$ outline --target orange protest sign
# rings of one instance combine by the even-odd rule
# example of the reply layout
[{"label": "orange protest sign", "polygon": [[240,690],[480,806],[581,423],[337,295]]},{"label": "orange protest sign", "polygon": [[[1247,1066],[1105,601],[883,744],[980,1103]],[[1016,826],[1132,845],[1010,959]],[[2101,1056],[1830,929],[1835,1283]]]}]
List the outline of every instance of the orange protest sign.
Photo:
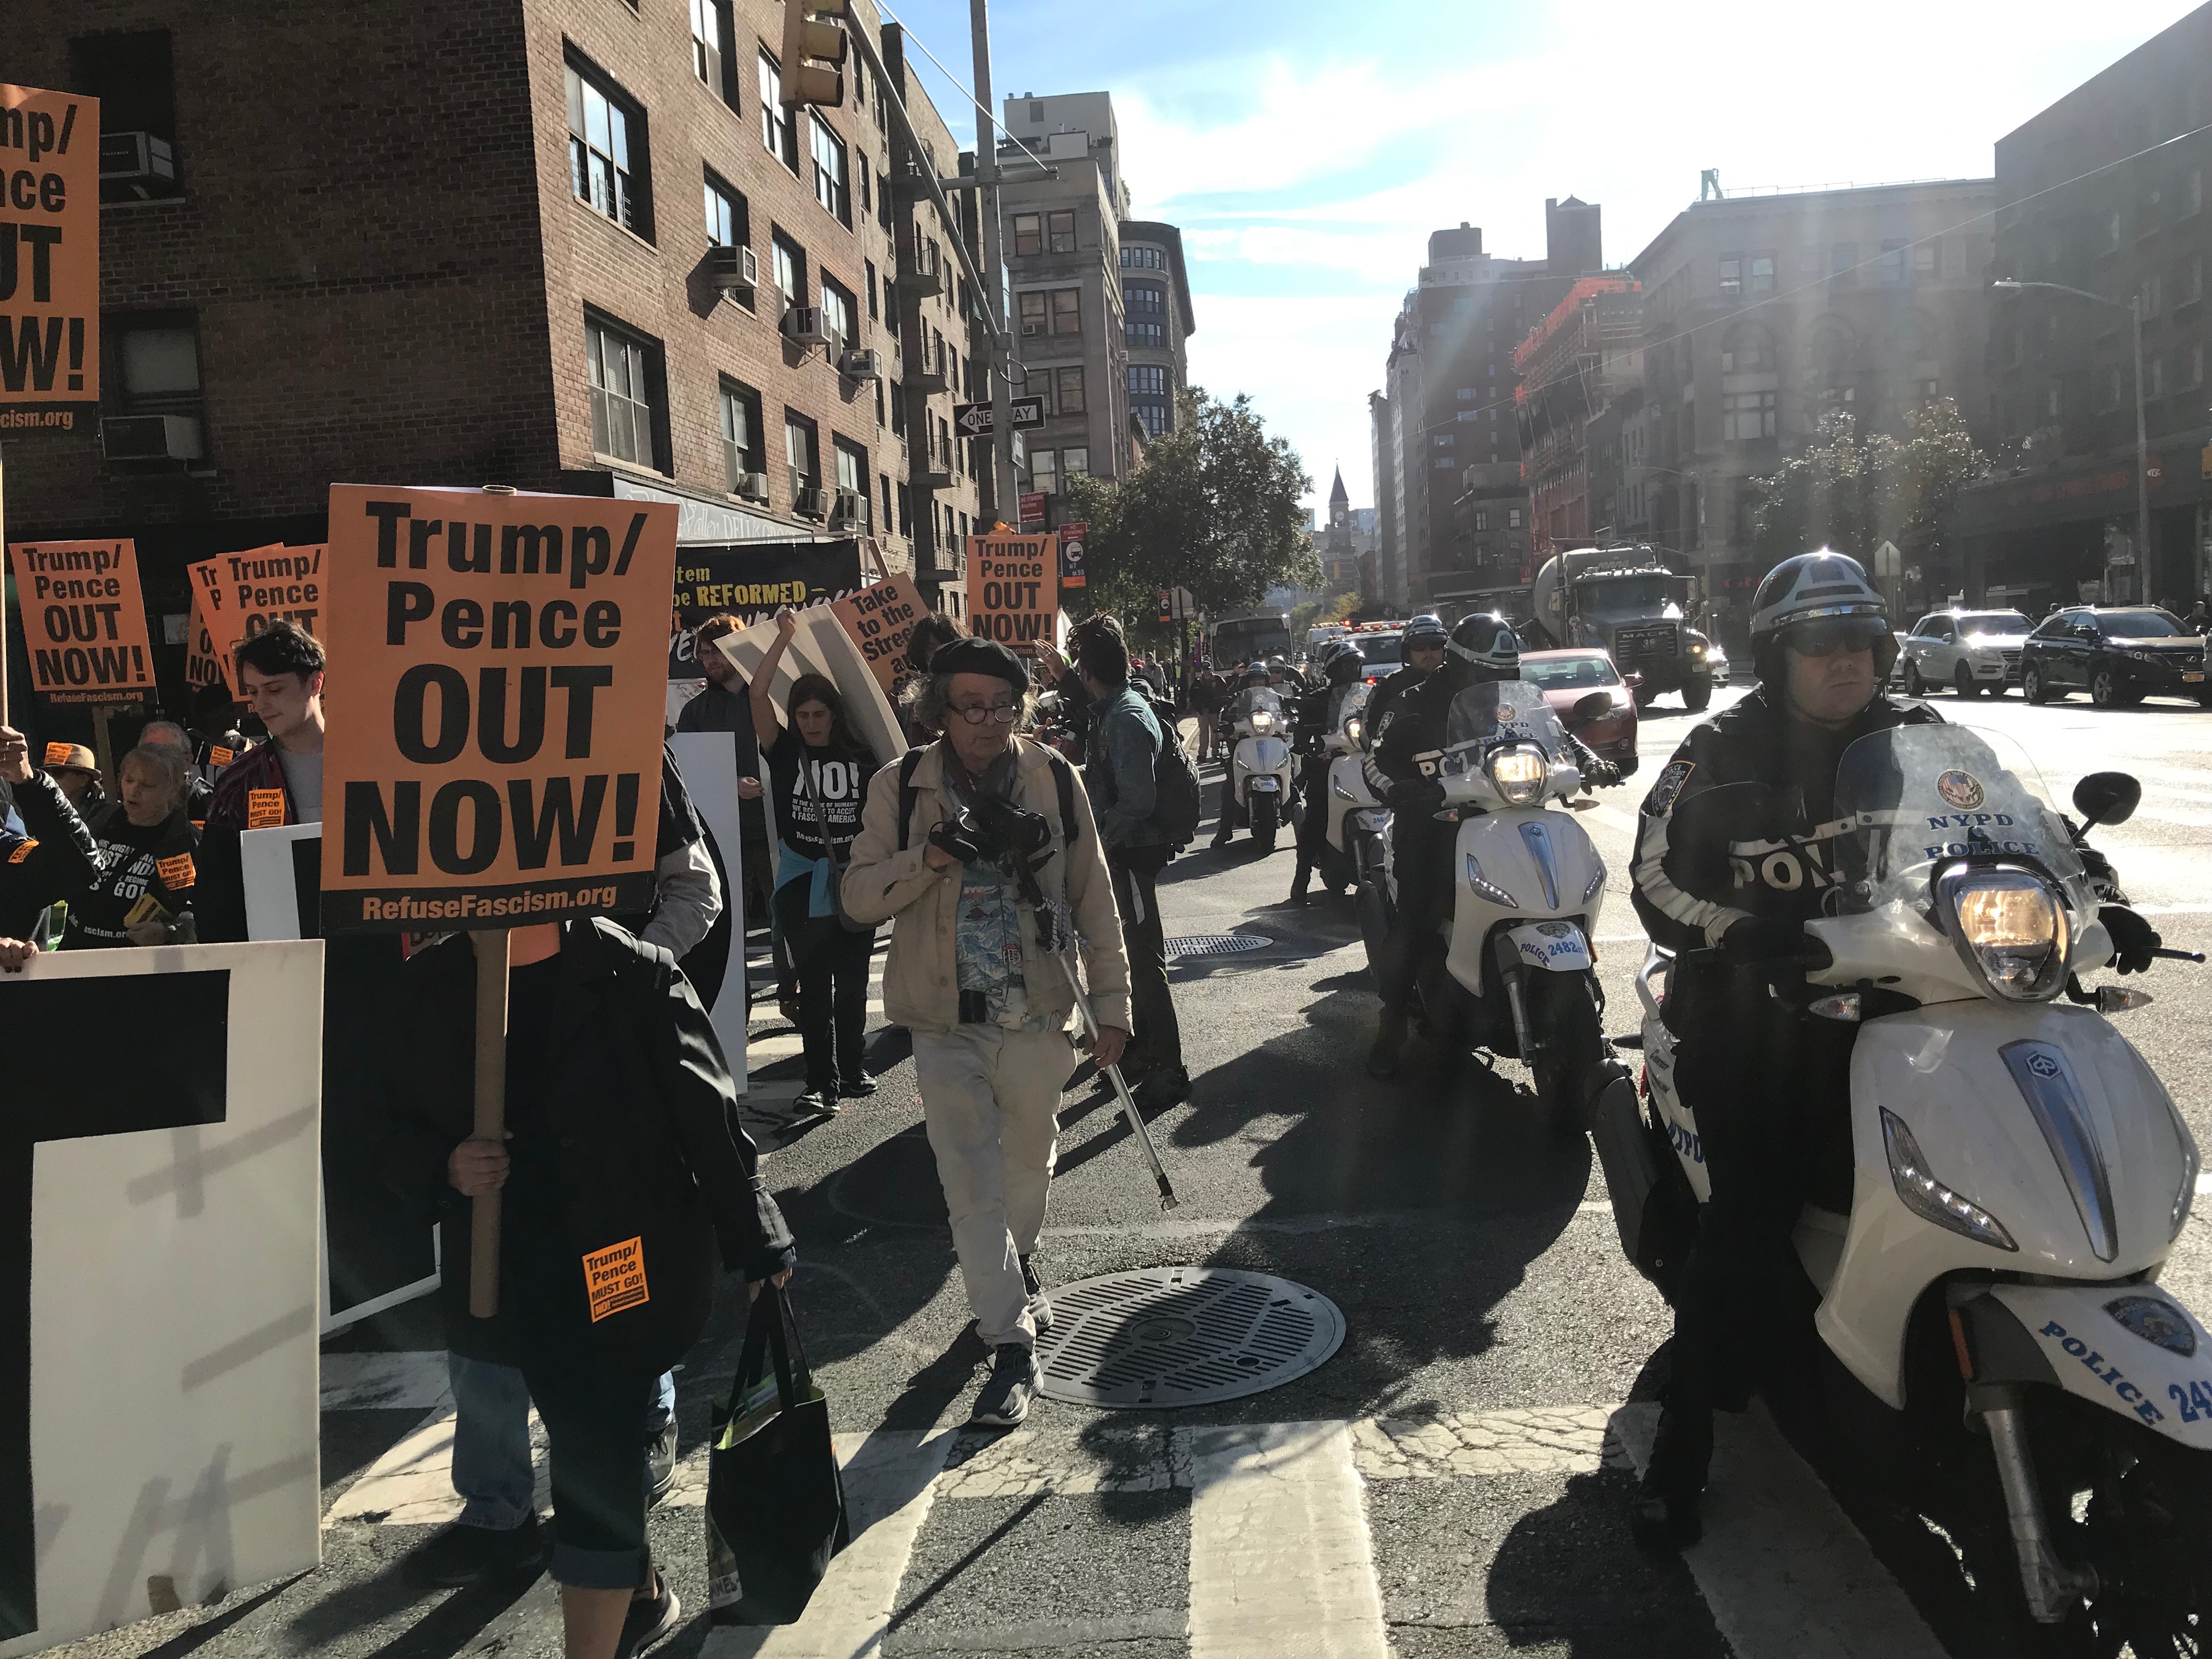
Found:
[{"label": "orange protest sign", "polygon": [[218,646],[198,580],[192,581],[187,637],[185,673],[186,682],[196,691],[218,684],[234,701],[237,695],[234,682],[234,641]]},{"label": "orange protest sign", "polygon": [[134,702],[155,684],[133,540],[113,540],[12,544],[7,550],[35,690],[52,704]]},{"label": "orange protest sign", "polygon": [[672,605],[677,523],[674,506],[580,496],[334,484],[322,620],[333,690],[325,756],[325,931],[495,928],[652,907],[666,678],[665,620]]},{"label": "orange protest sign", "polygon": [[321,637],[323,546],[292,546],[270,544],[240,552],[220,555],[187,568],[194,606],[187,647],[186,680],[197,689],[219,681],[236,696],[235,652],[239,644],[282,617]]},{"label": "orange protest sign", "polygon": [[833,603],[830,608],[853,638],[872,673],[888,696],[904,667],[907,644],[915,625],[930,610],[909,577],[896,574]]},{"label": "orange protest sign", "polygon": [[99,100],[74,94],[0,84],[0,430],[45,428],[70,431],[79,419],[96,416],[100,394],[99,323]]},{"label": "orange protest sign", "polygon": [[1027,654],[1037,641],[1053,641],[1059,605],[1059,557],[1056,539],[1045,536],[1000,532],[971,535],[968,539],[968,599],[971,631],[977,636],[996,640]]},{"label": "orange protest sign", "polygon": [[594,1323],[612,1314],[649,1302],[649,1289],[642,1261],[641,1235],[599,1251],[585,1252],[581,1258],[586,1278],[590,1317]]}]

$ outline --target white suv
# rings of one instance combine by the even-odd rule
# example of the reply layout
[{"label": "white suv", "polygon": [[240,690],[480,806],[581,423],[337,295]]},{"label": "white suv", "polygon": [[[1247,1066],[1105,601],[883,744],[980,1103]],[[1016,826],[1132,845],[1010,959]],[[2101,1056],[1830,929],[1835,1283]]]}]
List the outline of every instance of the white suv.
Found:
[{"label": "white suv", "polygon": [[2007,685],[2019,684],[2022,647],[2033,624],[2019,611],[1943,611],[1923,617],[1903,642],[1901,670],[1905,696],[1918,697],[1935,686],[1948,684],[1961,696],[1972,696],[1984,690],[2001,696]]}]

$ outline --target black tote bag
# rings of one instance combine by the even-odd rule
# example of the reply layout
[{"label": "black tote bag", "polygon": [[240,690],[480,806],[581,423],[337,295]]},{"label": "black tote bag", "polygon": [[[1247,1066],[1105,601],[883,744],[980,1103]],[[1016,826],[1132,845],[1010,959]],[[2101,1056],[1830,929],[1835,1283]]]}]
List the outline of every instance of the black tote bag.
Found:
[{"label": "black tote bag", "polygon": [[[771,1285],[753,1304],[732,1397],[716,1403],[706,1513],[710,1613],[714,1623],[758,1626],[789,1624],[799,1619],[834,1554],[848,1541],[843,1491],[831,1437],[826,1400],[811,1378],[802,1344],[795,1372],[789,1351],[798,1334],[786,1291]],[[763,1375],[772,1360],[772,1377]]]}]

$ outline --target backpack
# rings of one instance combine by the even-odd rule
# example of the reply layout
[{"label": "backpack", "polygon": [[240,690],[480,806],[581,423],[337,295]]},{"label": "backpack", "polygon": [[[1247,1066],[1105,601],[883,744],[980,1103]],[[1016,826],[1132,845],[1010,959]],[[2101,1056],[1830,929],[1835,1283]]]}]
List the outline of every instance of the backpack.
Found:
[{"label": "backpack", "polygon": [[1159,726],[1162,738],[1155,765],[1155,806],[1147,821],[1164,835],[1171,848],[1179,851],[1194,840],[1202,814],[1200,781],[1182,743],[1173,705],[1160,697],[1146,697]]}]

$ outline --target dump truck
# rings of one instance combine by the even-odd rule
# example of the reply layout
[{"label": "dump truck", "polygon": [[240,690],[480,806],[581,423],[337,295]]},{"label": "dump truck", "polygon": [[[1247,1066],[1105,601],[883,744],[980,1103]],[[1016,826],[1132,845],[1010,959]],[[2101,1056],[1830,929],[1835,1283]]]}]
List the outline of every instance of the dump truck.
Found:
[{"label": "dump truck", "polygon": [[1571,549],[1553,556],[1537,571],[1529,599],[1536,642],[1556,648],[1577,647],[1605,648],[1624,678],[1633,675],[1634,695],[1640,708],[1666,692],[1680,691],[1689,710],[1700,711],[1710,704],[1713,681],[1706,664],[1705,639],[1690,627],[1681,605],[1689,579],[1674,573],[1655,549],[1639,546]]}]

